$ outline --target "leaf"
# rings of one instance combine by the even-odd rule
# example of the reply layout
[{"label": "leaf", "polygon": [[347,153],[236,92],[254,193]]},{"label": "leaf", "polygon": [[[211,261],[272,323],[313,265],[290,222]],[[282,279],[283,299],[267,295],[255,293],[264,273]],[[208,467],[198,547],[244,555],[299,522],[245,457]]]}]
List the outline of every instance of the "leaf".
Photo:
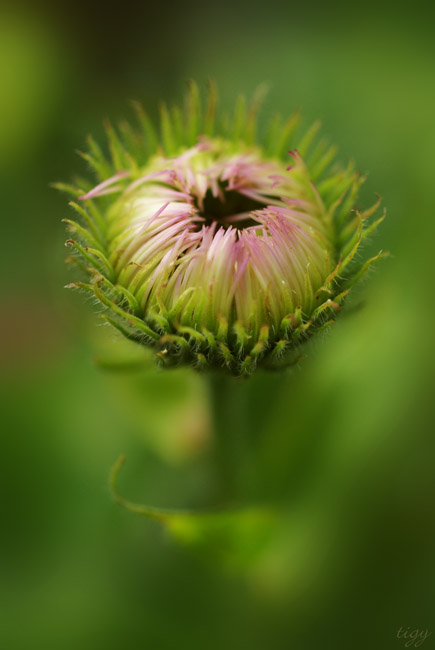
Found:
[{"label": "leaf", "polygon": [[168,509],[133,503],[121,496],[118,489],[118,479],[120,471],[126,461],[123,454],[113,466],[110,476],[110,486],[114,497],[119,504],[131,512],[161,524],[179,544],[205,552],[208,557],[222,562],[228,567],[242,569],[255,561],[274,539],[276,528],[280,521],[277,511],[264,507],[256,507],[232,508],[224,510],[196,511]]}]

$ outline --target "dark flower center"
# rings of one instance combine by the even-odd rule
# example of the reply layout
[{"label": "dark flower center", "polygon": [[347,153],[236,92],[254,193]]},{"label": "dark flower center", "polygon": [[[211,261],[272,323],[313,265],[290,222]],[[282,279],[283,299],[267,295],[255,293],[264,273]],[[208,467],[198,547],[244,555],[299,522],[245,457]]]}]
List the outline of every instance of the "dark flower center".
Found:
[{"label": "dark flower center", "polygon": [[248,215],[253,211],[263,209],[265,204],[244,195],[235,190],[227,190],[228,182],[220,183],[221,196],[214,196],[211,189],[208,189],[203,200],[202,210],[200,206],[198,206],[200,214],[205,220],[206,225],[210,225],[214,222],[225,228],[231,226],[238,229],[243,229],[258,223]]}]

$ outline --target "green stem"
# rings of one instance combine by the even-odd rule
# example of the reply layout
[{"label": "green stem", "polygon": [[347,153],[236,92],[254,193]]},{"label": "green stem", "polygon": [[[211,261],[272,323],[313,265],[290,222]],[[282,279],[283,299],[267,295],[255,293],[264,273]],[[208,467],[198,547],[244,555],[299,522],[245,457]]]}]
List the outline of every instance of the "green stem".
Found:
[{"label": "green stem", "polygon": [[244,379],[237,379],[216,373],[209,375],[209,381],[210,399],[214,432],[214,441],[213,458],[216,475],[217,501],[221,504],[233,504],[239,494],[242,467],[248,429],[247,414],[248,416],[247,383]]}]

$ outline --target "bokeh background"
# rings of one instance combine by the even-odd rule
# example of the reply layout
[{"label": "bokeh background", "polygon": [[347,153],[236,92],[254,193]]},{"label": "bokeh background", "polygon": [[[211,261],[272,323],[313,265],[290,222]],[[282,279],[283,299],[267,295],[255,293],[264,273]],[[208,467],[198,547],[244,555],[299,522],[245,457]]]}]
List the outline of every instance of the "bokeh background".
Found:
[{"label": "bokeh background", "polygon": [[[286,649],[355,648],[387,650],[405,646],[396,636],[399,627],[433,632],[423,645],[431,648],[435,642],[433,328],[435,46],[433,40],[434,15],[429,4],[319,4],[286,2],[148,4],[92,7],[80,0],[73,3],[4,5],[0,12],[0,164],[2,243],[1,353],[2,379],[0,646],[6,650],[92,648]],[[392,256],[378,265],[357,294],[359,309],[341,320],[324,340],[313,345],[299,369],[286,375],[261,375],[234,389],[228,400],[228,443],[231,447],[231,498],[234,505],[281,504],[279,522],[272,525],[245,516],[221,529],[193,522],[181,544],[159,525],[127,511],[114,502],[108,482],[110,468],[122,452],[128,458],[120,477],[120,491],[134,501],[165,507],[200,508],[219,502],[207,387],[197,376],[186,371],[163,374],[144,366],[136,351],[119,345],[80,296],[62,289],[71,278],[65,266],[63,217],[70,215],[65,198],[48,185],[86,170],[75,150],[84,148],[87,133],[103,138],[103,117],[116,121],[131,116],[129,100],[139,98],[154,117],[160,100],[179,101],[191,76],[204,88],[210,76],[218,82],[221,104],[228,108],[239,91],[251,95],[260,82],[270,86],[262,115],[278,110],[285,114],[300,106],[308,123],[320,116],[324,132],[338,144],[343,161],[352,155],[368,178],[362,197],[367,205],[379,191],[389,216],[370,244],[373,253],[387,248]],[[127,355],[131,362],[129,372],[117,361]]]}]

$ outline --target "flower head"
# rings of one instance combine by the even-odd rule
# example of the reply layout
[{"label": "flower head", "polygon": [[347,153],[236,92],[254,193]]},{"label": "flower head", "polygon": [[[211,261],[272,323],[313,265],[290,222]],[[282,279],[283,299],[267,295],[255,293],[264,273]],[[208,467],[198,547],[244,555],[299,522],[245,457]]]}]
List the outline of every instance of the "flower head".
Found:
[{"label": "flower head", "polygon": [[[154,347],[157,359],[165,365],[189,363],[200,369],[222,367],[234,374],[249,374],[258,366],[280,367],[292,360],[302,341],[330,324],[352,284],[361,277],[375,258],[357,264],[354,257],[363,239],[381,220],[365,225],[380,203],[361,213],[353,209],[358,190],[364,179],[351,167],[332,166],[336,150],[323,142],[313,148],[317,123],[301,139],[294,135],[300,119],[296,112],[282,127],[275,118],[263,140],[256,137],[256,101],[246,112],[240,100],[233,119],[217,124],[215,89],[211,86],[205,113],[200,110],[198,88],[192,83],[184,115],[176,108],[170,113],[162,106],[160,135],[156,132],[140,106],[136,105],[141,128],[134,130],[127,124],[120,125],[121,136],[108,124],[110,155],[107,159],[93,140],[89,139],[90,153],[83,154],[99,176],[99,184],[69,188],[80,202],[71,204],[82,216],[82,223],[66,220],[82,241],[68,240],[81,259],[77,260],[91,281],[69,284],[92,292],[106,309],[105,319],[129,338]],[[297,148],[287,150],[296,137]]]}]

